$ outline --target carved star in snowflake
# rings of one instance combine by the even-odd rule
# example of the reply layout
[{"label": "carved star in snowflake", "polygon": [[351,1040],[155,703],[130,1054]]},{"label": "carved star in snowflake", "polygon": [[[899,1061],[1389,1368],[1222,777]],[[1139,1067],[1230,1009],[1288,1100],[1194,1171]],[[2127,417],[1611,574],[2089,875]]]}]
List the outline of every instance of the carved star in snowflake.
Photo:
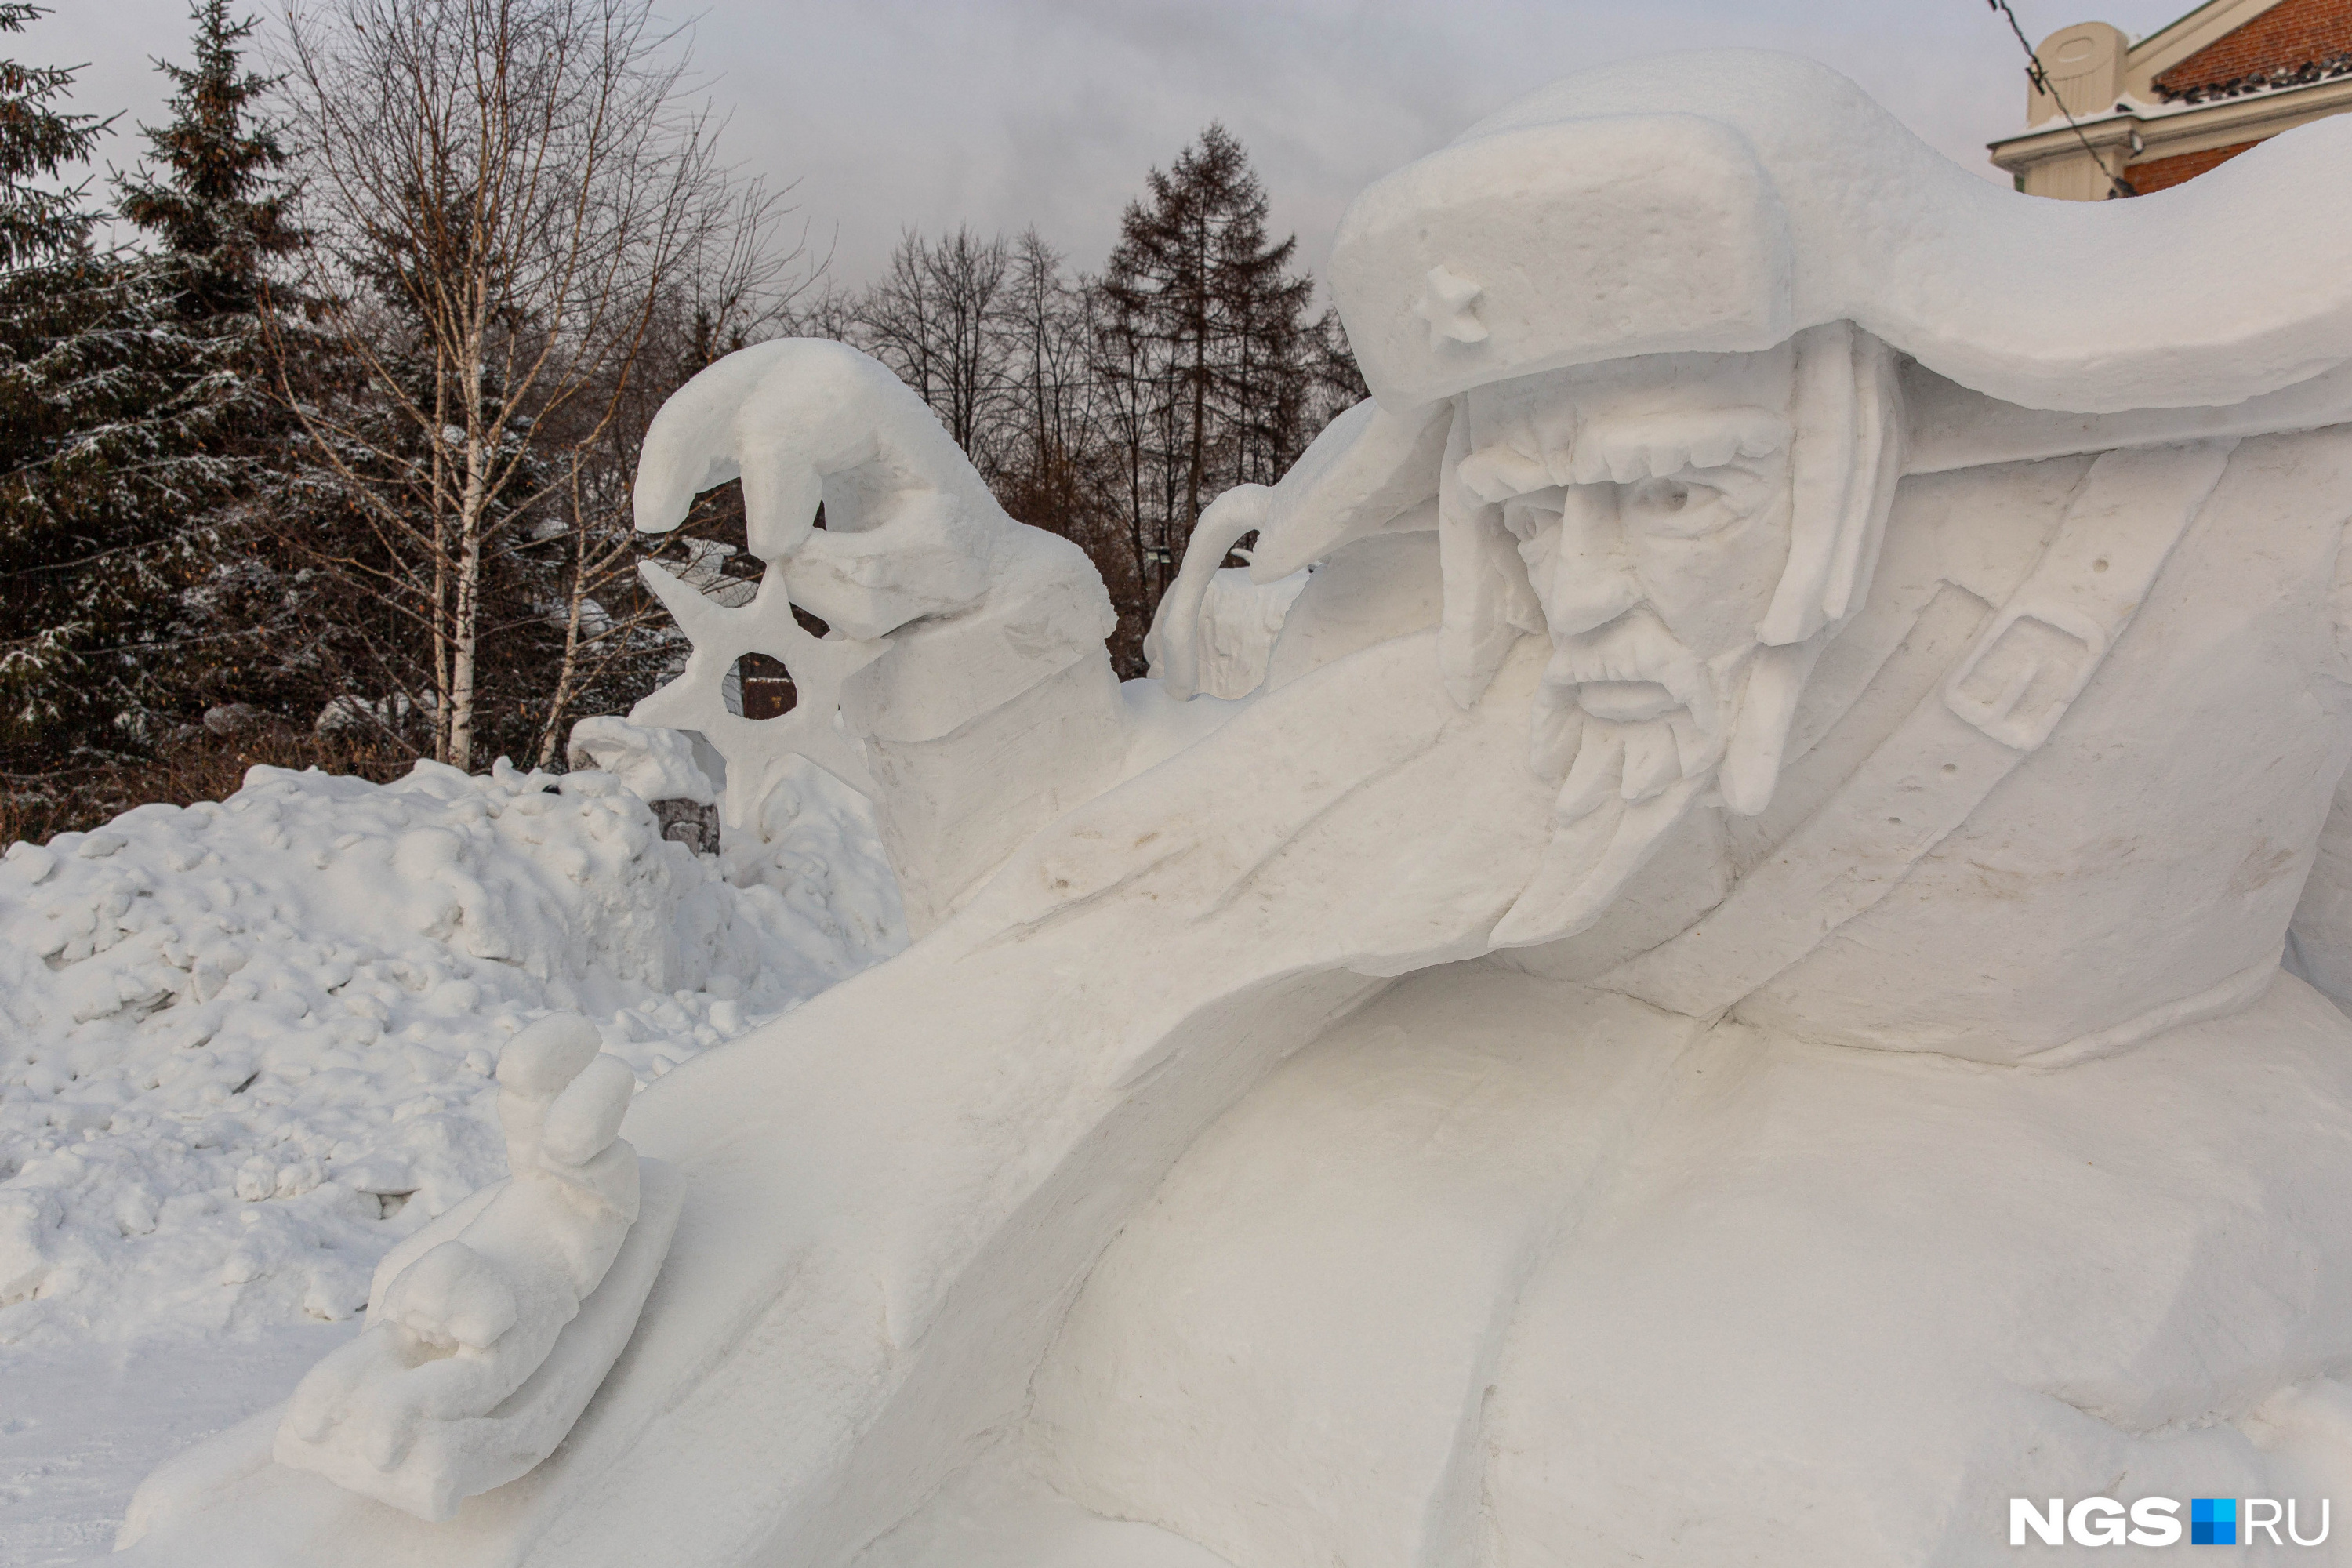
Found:
[{"label": "carved star in snowflake", "polygon": [[[630,712],[629,721],[700,732],[726,760],[728,775],[721,817],[730,829],[751,826],[785,758],[798,753],[870,797],[875,788],[859,741],[844,731],[840,715],[840,690],[849,677],[887,650],[887,639],[856,640],[835,632],[820,639],[798,624],[779,564],[769,563],[754,598],[733,609],[710,599],[655,563],[640,563],[641,579],[674,616],[693,645],[682,674],[643,699]],[[728,710],[722,689],[727,673],[746,652],[765,655],[783,662],[798,695],[793,709],[776,719],[751,720]]]}]

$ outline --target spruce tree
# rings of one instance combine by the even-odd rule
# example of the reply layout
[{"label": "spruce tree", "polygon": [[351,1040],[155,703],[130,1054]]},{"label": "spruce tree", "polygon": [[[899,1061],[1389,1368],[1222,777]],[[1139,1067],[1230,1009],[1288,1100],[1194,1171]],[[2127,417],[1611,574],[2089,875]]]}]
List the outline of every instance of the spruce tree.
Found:
[{"label": "spruce tree", "polygon": [[[27,66],[14,60],[0,60],[0,268],[11,268],[73,254],[82,248],[100,214],[82,206],[88,182],[61,188],[46,188],[36,182],[55,181],[67,166],[85,160],[107,130],[107,122],[90,115],[61,112],[50,106],[68,90],[75,76],[68,68]],[[47,11],[21,0],[0,0],[0,32],[19,33]]]},{"label": "spruce tree", "polygon": [[1201,510],[1227,487],[1276,479],[1319,425],[1317,392],[1323,338],[1306,315],[1314,288],[1311,277],[1290,272],[1297,239],[1268,239],[1268,200],[1238,140],[1214,122],[1164,171],[1149,173],[1149,202],[1130,202],[1100,288],[1109,308],[1099,374],[1118,383],[1115,401],[1130,412],[1122,437],[1130,449],[1129,510],[1144,593],[1139,614],[1145,625],[1176,570]]},{"label": "spruce tree", "polygon": [[[20,776],[144,751],[164,739],[225,637],[205,607],[229,509],[252,484],[270,420],[252,308],[261,259],[289,242],[268,176],[282,153],[246,125],[246,103],[265,85],[236,71],[236,45],[248,28],[229,23],[218,3],[198,5],[198,66],[173,73],[181,89],[172,125],[148,133],[163,157],[162,173],[122,182],[126,204],[162,243],[152,250],[95,254],[84,243],[90,219],[28,195],[12,218],[24,258],[0,277],[0,761]],[[55,176],[58,129],[36,125],[41,100],[29,95],[24,134],[45,139],[16,162]],[[59,72],[26,71],[27,93],[61,90]],[[84,119],[64,130],[80,153],[101,125]]]},{"label": "spruce tree", "polygon": [[161,689],[181,652],[166,641],[190,554],[184,523],[216,504],[226,474],[204,447],[215,429],[213,389],[203,383],[202,345],[186,341],[152,266],[104,256],[13,272],[0,281],[0,743],[13,770],[138,749],[155,737]]},{"label": "spruce tree", "polygon": [[242,70],[240,46],[257,25],[253,18],[231,21],[226,0],[198,0],[193,10],[194,65],[156,64],[175,83],[170,122],[160,128],[142,126],[157,169],[141,171],[117,182],[121,215],[154,238],[185,270],[188,311],[201,318],[253,318],[264,263],[299,249],[303,238],[289,219],[280,172],[289,158],[274,126],[255,120],[255,103],[275,85],[274,79]]},{"label": "spruce tree", "polygon": [[[302,432],[273,391],[273,359],[262,315],[271,260],[291,256],[307,241],[289,213],[288,153],[277,126],[260,117],[260,104],[278,79],[244,69],[244,46],[257,22],[233,19],[227,0],[194,0],[191,65],[155,61],[174,85],[164,125],[140,127],[150,146],[146,163],[116,182],[119,212],[146,236],[177,321],[173,353],[184,391],[199,392],[211,417],[212,506],[183,520],[187,558],[172,632],[183,653],[174,669],[181,708],[239,704],[310,718],[337,683],[318,668],[320,604],[302,563],[282,546],[287,529],[317,525],[315,497],[296,481]],[[278,332],[301,334],[300,311],[280,312]]]}]

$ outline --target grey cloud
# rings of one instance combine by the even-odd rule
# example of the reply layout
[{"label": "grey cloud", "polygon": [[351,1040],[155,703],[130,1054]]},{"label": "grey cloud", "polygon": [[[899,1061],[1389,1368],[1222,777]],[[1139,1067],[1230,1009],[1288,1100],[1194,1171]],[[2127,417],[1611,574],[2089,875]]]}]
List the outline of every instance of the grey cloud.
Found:
[{"label": "grey cloud", "polygon": [[[1032,223],[1082,267],[1100,265],[1125,203],[1210,120],[1222,120],[1250,149],[1274,200],[1276,231],[1298,233],[1302,262],[1319,272],[1333,224],[1356,189],[1542,82],[1584,65],[1665,49],[1725,45],[1779,47],[1818,58],[1853,77],[1938,150],[1992,178],[1981,143],[2016,127],[2024,100],[2020,51],[1981,0],[1003,0],[953,5],[938,0],[717,0],[695,17],[696,58],[730,123],[726,147],[736,161],[787,185],[817,251],[833,248],[835,277],[853,285],[877,271],[903,228],[1016,230]],[[184,0],[71,0],[14,43],[26,59],[90,61],[81,102],[157,121],[163,93],[147,56],[184,56]],[[2163,25],[2187,0],[2016,0],[2032,36],[2096,15],[2137,33]],[[140,148],[129,135],[112,141],[112,161],[127,163]]]}]

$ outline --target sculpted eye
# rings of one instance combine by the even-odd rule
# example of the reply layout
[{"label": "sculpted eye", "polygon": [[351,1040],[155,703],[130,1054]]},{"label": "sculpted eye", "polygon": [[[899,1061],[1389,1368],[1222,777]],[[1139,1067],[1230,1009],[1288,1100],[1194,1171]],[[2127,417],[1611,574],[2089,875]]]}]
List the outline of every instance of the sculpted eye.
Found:
[{"label": "sculpted eye", "polygon": [[1677,479],[1653,479],[1642,480],[1633,487],[1628,500],[1634,508],[1658,513],[1680,512],[1692,500],[1691,487]]},{"label": "sculpted eye", "polygon": [[1620,515],[1629,529],[1662,537],[1687,539],[1705,537],[1748,518],[1762,497],[1754,477],[1736,469],[1685,470],[1670,477],[1646,479],[1622,487],[1619,498]]}]

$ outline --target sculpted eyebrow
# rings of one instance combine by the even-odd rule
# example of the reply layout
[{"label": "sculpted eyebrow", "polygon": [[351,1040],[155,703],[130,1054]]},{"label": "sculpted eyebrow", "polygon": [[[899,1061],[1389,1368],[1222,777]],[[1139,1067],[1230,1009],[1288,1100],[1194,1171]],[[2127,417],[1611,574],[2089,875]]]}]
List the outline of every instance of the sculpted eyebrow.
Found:
[{"label": "sculpted eyebrow", "polygon": [[1557,482],[1583,484],[1670,477],[1689,468],[1717,468],[1739,458],[1760,458],[1787,449],[1792,435],[1785,416],[1753,406],[1686,414],[1598,420],[1580,432],[1563,464],[1556,454],[1548,462]]},{"label": "sculpted eyebrow", "polygon": [[1507,443],[1483,447],[1464,459],[1457,473],[1462,483],[1490,504],[1559,485],[1634,482],[1643,479],[1673,477],[1687,470],[1718,468],[1739,458],[1761,458],[1787,449],[1792,435],[1785,417],[1759,407],[1744,406],[1697,413],[1633,416],[1597,421],[1581,430],[1566,451],[1548,451],[1540,460]]}]

